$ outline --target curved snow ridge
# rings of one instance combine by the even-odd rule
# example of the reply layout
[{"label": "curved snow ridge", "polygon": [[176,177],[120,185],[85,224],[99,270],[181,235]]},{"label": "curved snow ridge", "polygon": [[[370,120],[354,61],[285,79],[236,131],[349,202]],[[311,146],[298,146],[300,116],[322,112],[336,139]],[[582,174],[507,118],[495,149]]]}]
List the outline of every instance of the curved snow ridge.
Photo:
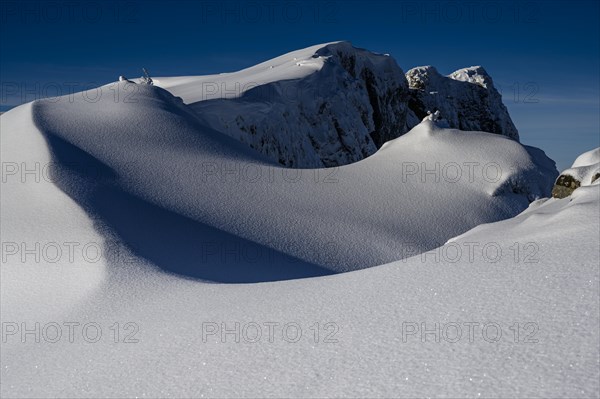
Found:
[{"label": "curved snow ridge", "polygon": [[[174,95],[182,98],[186,104],[218,98],[237,98],[241,96],[247,91],[255,87],[283,80],[301,79],[321,69],[329,56],[328,51],[334,47],[346,48],[352,45],[347,42],[339,41],[315,45],[302,49],[290,52],[247,68],[234,72],[209,75],[170,77],[161,77],[153,78],[155,85],[164,88]],[[318,52],[322,52],[322,56],[316,56]]]},{"label": "curved snow ridge", "polygon": [[[344,59],[344,65],[353,74],[360,73],[360,65],[378,66],[384,75],[392,74],[399,79],[398,72],[403,73],[391,56],[371,52],[365,49],[355,47],[348,41],[335,41],[316,45],[290,52],[247,68],[234,72],[209,75],[170,77],[159,77],[153,78],[154,84],[167,90],[174,95],[182,98],[186,104],[215,99],[232,99],[240,97],[249,90],[259,86],[282,81],[302,79],[319,71],[328,63],[332,63],[331,57],[339,57]],[[355,61],[348,60],[350,56],[356,57]]]},{"label": "curved snow ridge", "polygon": [[[484,190],[491,196],[498,196],[510,193],[524,195],[530,202],[550,196],[551,187],[558,174],[555,163],[541,150],[534,147],[525,146],[505,136],[483,132],[471,132],[448,128],[445,120],[434,121],[434,115],[429,116],[407,134],[385,144],[380,151],[392,149],[405,144],[416,135],[419,141],[427,141],[428,148],[437,148],[442,154],[444,146],[451,156],[442,155],[437,157],[439,164],[447,167],[446,178],[452,179],[450,168],[460,171],[474,172],[475,167],[482,167],[482,181]],[[477,154],[473,156],[469,154],[462,159],[463,168],[458,168],[454,165],[455,155],[472,146],[478,149]],[[497,150],[502,147],[503,156],[498,158]],[[469,170],[472,165],[474,170]],[[510,161],[506,163],[505,158]]]},{"label": "curved snow ridge", "polygon": [[588,166],[595,164],[600,163],[600,147],[589,151],[582,154],[578,156],[572,165],[573,168]]},{"label": "curved snow ridge", "polygon": [[[585,264],[591,260],[587,256],[589,247],[598,247],[598,240],[593,236],[598,236],[599,229],[598,206],[600,202],[600,191],[596,185],[577,188],[568,198],[544,198],[534,202],[525,210],[512,218],[492,223],[481,224],[462,234],[449,240],[448,243],[461,241],[466,242],[475,237],[490,242],[501,233],[512,238],[502,239],[507,242],[519,236],[532,238],[536,236],[541,237],[538,241],[531,241],[548,246],[547,240],[555,242],[557,247],[564,246],[567,242],[583,249],[579,252],[574,250],[556,251],[563,254],[566,259],[573,255],[585,260]],[[545,258],[555,264],[560,264],[559,259],[551,259]],[[564,260],[565,265],[577,262]],[[595,244],[586,248],[588,242]],[[569,232],[575,233],[571,236]]]},{"label": "curved snow ridge", "polygon": [[[314,270],[342,272],[378,265],[408,256],[413,252],[436,248],[448,239],[479,224],[511,217],[525,209],[529,202],[526,193],[505,191],[492,195],[502,178],[530,171],[540,162],[515,142],[496,135],[434,128],[426,123],[390,143],[372,157],[340,168],[291,170],[274,165],[241,144],[209,128],[175,97],[162,88],[136,84],[135,102],[116,102],[109,96],[103,96],[93,104],[78,95],[72,103],[66,96],[53,102],[38,101],[34,105],[34,120],[46,136],[56,138],[50,145],[60,144],[56,162],[73,164],[73,157],[95,165],[102,175],[91,177],[68,193],[91,213],[111,226],[125,244],[135,247],[138,255],[169,271],[172,263],[186,264],[190,275],[208,264],[198,264],[198,254],[176,245],[198,234],[218,248],[225,242],[238,239],[263,251],[274,251]],[[292,263],[261,259],[256,264],[244,265],[245,272],[264,263],[277,270],[293,267]],[[164,230],[176,236],[158,242],[153,238]],[[169,253],[170,246],[175,246],[177,258],[164,259],[160,254]],[[483,175],[486,163],[495,163],[489,173],[501,173],[490,177]],[[127,82],[118,82],[115,89],[126,91]],[[209,230],[221,239],[214,239],[203,235]],[[86,185],[95,185],[91,195],[86,195]],[[217,261],[214,266],[227,271],[227,266]],[[106,203],[117,204],[107,211]]]},{"label": "curved snow ridge", "polygon": [[[54,164],[47,142],[32,120],[33,104],[28,102],[5,113],[0,117],[0,149],[3,169],[0,196],[2,250],[1,275],[2,308],[1,312],[3,320],[41,320],[40,315],[50,321],[55,316],[73,309],[81,300],[90,295],[105,282],[107,271],[107,258],[97,256],[97,252],[106,246],[106,237],[96,230],[95,221],[74,201],[55,185]],[[62,266],[69,271],[65,274],[61,273]]]}]

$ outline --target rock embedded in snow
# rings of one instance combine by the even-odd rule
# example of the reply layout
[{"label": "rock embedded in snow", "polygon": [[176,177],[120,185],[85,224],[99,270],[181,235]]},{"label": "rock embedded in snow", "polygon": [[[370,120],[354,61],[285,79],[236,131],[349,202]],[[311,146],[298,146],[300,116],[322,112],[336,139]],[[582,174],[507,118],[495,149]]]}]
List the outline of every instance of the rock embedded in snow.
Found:
[{"label": "rock embedded in snow", "polygon": [[433,122],[435,126],[442,128],[450,128],[449,124],[448,123],[441,115],[440,111],[436,109],[436,111],[432,113],[433,112],[428,111],[427,116],[422,120],[425,121],[431,121]]},{"label": "rock embedded in snow", "polygon": [[458,70],[447,76],[441,75],[433,66],[424,66],[410,69],[406,74],[410,90],[408,128],[411,128],[426,116],[428,112],[440,111],[441,115],[448,121],[450,127],[467,131],[482,131],[499,134],[518,140],[519,134],[511,119],[499,93],[494,86],[492,79],[482,67],[478,66]]},{"label": "rock embedded in snow", "polygon": [[600,147],[582,154],[576,159],[571,168],[562,172],[558,178],[552,190],[552,196],[556,198],[563,198],[571,195],[578,187],[590,185],[600,181]]}]

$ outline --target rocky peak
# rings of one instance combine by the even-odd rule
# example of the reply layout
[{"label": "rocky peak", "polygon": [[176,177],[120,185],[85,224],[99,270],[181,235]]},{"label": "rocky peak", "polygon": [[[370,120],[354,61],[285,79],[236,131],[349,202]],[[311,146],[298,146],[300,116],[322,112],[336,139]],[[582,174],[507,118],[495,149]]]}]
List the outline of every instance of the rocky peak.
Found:
[{"label": "rocky peak", "polygon": [[411,128],[424,118],[428,112],[440,111],[442,117],[448,121],[450,127],[468,131],[481,131],[499,134],[509,137],[518,141],[519,137],[518,132],[511,119],[499,93],[494,86],[492,79],[482,66],[477,66],[460,69],[447,76],[442,76],[433,66],[423,66],[409,70],[406,74],[410,92],[409,105],[410,110],[407,119],[407,128]]},{"label": "rocky peak", "polygon": [[455,80],[460,81],[476,84],[484,88],[488,88],[490,89],[494,88],[493,82],[491,76],[487,72],[482,66],[473,66],[466,68],[460,69],[452,73],[448,77]]},{"label": "rocky peak", "polygon": [[410,89],[419,90],[423,90],[427,87],[432,86],[436,86],[443,77],[437,70],[434,66],[420,66],[410,69],[406,74],[407,81]]}]

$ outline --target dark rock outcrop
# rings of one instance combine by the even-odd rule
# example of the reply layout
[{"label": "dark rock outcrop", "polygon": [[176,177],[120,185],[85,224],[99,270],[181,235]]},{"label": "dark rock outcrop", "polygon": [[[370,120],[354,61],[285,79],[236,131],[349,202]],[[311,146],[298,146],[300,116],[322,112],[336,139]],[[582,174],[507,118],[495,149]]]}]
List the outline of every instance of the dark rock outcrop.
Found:
[{"label": "dark rock outcrop", "polygon": [[570,196],[574,190],[581,186],[581,182],[570,175],[566,174],[561,174],[558,178],[552,190],[552,197],[557,198],[564,198]]},{"label": "dark rock outcrop", "polygon": [[440,111],[443,118],[448,121],[449,127],[467,131],[482,131],[504,135],[518,141],[519,137],[518,132],[511,119],[499,93],[494,87],[492,79],[482,67],[473,67],[461,69],[448,76],[442,76],[432,65],[410,69],[406,74],[410,91],[408,124],[407,128],[411,128],[418,123],[430,112]]}]

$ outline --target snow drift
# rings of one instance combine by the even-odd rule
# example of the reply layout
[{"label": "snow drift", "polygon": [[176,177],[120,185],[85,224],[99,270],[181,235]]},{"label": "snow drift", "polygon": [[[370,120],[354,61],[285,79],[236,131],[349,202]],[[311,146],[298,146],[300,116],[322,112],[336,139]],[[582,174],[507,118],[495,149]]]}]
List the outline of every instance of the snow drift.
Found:
[{"label": "snow drift", "polygon": [[[106,224],[109,231],[125,241],[136,240],[139,255],[172,271],[175,264],[181,264],[185,274],[217,281],[255,281],[257,274],[262,279],[279,279],[286,275],[291,259],[262,273],[256,268],[254,276],[246,267],[241,275],[217,265],[207,268],[190,266],[194,251],[184,256],[176,262],[161,257],[153,231],[162,232],[161,224],[144,229],[141,236],[135,227],[141,222],[133,216],[172,226],[183,224],[180,235],[201,225],[205,236],[211,229],[259,246],[260,250],[292,257],[301,270],[306,262],[308,275],[355,270],[392,261],[404,257],[407,246],[421,251],[437,247],[450,238],[480,224],[510,217],[522,211],[536,198],[547,196],[556,174],[552,163],[540,150],[534,151],[500,135],[444,129],[427,120],[403,136],[385,144],[378,153],[360,162],[334,169],[288,169],[273,164],[242,144],[210,128],[178,99],[163,89],[147,85],[135,85],[135,102],[115,102],[111,95],[93,103],[84,100],[40,101],[33,104],[33,120],[45,136],[59,166],[55,172],[61,187],[87,210]],[[117,89],[126,92],[129,82],[118,82]],[[97,173],[93,177],[85,172],[91,168]],[[120,205],[107,206],[110,201]]]}]

